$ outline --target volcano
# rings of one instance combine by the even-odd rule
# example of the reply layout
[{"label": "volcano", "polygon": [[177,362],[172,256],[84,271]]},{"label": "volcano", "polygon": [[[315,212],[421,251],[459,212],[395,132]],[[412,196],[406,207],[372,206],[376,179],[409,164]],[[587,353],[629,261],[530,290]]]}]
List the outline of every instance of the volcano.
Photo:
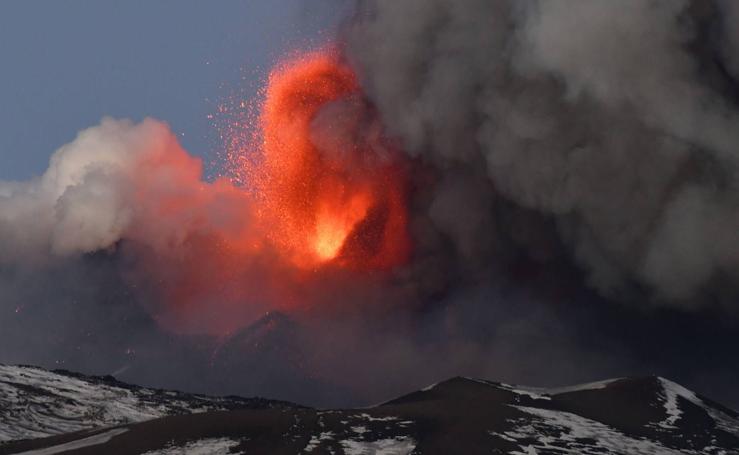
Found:
[{"label": "volcano", "polygon": [[[94,378],[63,372],[52,372],[30,367],[1,367],[3,438],[11,440],[0,446],[0,454],[158,454],[397,454],[533,454],[726,455],[739,453],[739,414],[662,377],[621,378],[573,386],[547,389],[518,386],[458,376],[373,407],[356,409],[317,410],[283,402],[232,397],[214,398],[171,392],[150,390],[115,382],[112,378]],[[105,416],[115,409],[129,409],[129,416],[119,415],[119,420],[89,420],[90,415]],[[37,439],[32,438],[66,430],[80,431]],[[54,397],[66,397],[62,403]]]},{"label": "volcano", "polygon": [[[10,95],[4,129],[21,142],[7,147],[9,164],[42,157],[27,139],[44,136],[54,141],[45,170],[9,169],[0,176],[0,363],[36,365],[119,377],[91,377],[19,366],[0,367],[0,454],[346,453],[421,454],[733,454],[739,446],[736,413],[665,378],[739,407],[739,361],[739,6],[728,0],[639,1],[535,0],[360,0],[311,2],[308,17],[330,8],[337,23],[316,41],[302,41],[299,23],[288,24],[295,35],[269,35],[275,2],[250,3],[244,18],[260,13],[258,28],[225,21],[234,5],[205,8],[193,23],[183,27],[188,1],[155,15],[157,8],[76,11],[77,27],[53,14],[39,23],[37,13],[5,40],[4,64],[21,76],[0,86]],[[631,377],[545,390],[469,378],[476,377],[552,386],[624,375]],[[146,22],[157,30],[139,49],[131,48]],[[50,90],[74,94],[62,106]],[[286,403],[228,396],[276,396]],[[224,33],[206,46],[200,33]],[[55,117],[42,117],[53,106],[62,108]]]}]

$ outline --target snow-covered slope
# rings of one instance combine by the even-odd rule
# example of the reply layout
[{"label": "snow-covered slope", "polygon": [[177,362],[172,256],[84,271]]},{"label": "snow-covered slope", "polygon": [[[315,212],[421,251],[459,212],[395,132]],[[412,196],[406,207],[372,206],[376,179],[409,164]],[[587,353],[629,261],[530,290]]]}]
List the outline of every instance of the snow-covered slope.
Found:
[{"label": "snow-covered slope", "polygon": [[[565,454],[578,455],[739,455],[739,415],[662,377],[617,379],[563,388],[547,389],[516,386],[466,378],[453,378],[374,407],[362,409],[316,410],[283,403],[279,406],[171,416],[139,423],[42,439],[21,441],[0,445],[0,454],[47,455],[60,453],[141,455],[206,454],[341,454],[362,455],[463,454],[468,455],[493,453],[523,455]],[[12,372],[17,383],[29,384],[33,375],[57,396],[72,394],[74,403],[88,402],[79,395],[93,394],[97,400],[120,401],[96,412],[108,413],[109,420],[149,418],[157,413],[186,412],[224,406],[222,399],[198,397],[191,402],[181,396],[170,401],[151,398],[174,393],[96,384],[87,380],[59,374],[21,368]],[[62,403],[53,406],[57,413],[68,412]]]},{"label": "snow-covered slope", "polygon": [[680,455],[720,455],[739,454],[739,416],[735,412],[702,398],[678,384],[660,377],[644,378],[622,378],[570,387],[546,389],[491,383],[486,384],[519,394],[518,404],[507,404],[525,415],[507,420],[511,427],[502,432],[491,431],[491,435],[518,445],[519,449],[508,452],[514,454],[567,453],[586,455],[611,454]]},{"label": "snow-covered slope", "polygon": [[119,382],[111,377],[90,377],[62,371],[48,371],[37,367],[0,365],[0,441],[5,441],[30,438],[37,438],[89,429],[144,421],[172,415],[247,408],[260,408],[272,406],[279,403],[260,399],[247,399],[235,397],[212,397],[138,387]]}]

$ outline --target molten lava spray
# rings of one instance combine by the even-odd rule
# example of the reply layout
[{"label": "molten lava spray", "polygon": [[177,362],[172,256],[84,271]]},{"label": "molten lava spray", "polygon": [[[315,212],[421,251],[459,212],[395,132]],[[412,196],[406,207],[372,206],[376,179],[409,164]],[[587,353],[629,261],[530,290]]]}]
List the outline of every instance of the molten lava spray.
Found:
[{"label": "molten lava spray", "polygon": [[235,159],[235,163],[251,163],[235,172],[245,173],[257,190],[257,214],[266,228],[268,239],[289,262],[300,268],[312,268],[329,263],[354,269],[385,269],[404,263],[410,248],[406,230],[406,186],[400,156],[382,141],[380,123],[364,100],[353,71],[330,52],[316,52],[282,63],[270,75],[264,103],[260,111],[258,136],[262,158],[259,162]]},{"label": "molten lava spray", "polygon": [[[321,305],[306,294],[320,293],[321,281],[339,268],[367,278],[405,263],[409,256],[410,242],[407,232],[406,180],[403,156],[383,138],[382,127],[374,110],[365,100],[353,71],[330,52],[315,52],[284,62],[271,72],[255,122],[231,122],[226,136],[232,179],[221,179],[209,185],[191,177],[192,184],[177,184],[184,188],[195,187],[183,197],[150,199],[141,204],[153,208],[144,220],[171,219],[174,212],[195,213],[193,228],[166,230],[170,232],[185,231],[176,249],[165,254],[159,248],[145,260],[156,282],[152,286],[167,304],[158,321],[174,331],[204,330],[221,334],[240,328],[270,310],[293,310]],[[147,199],[151,192],[147,191],[139,200]],[[137,238],[156,238],[148,233]]]}]

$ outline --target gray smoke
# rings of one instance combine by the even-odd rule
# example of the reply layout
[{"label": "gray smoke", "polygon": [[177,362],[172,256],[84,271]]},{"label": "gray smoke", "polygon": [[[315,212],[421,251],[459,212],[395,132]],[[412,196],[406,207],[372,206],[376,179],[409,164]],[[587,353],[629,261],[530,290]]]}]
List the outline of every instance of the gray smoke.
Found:
[{"label": "gray smoke", "polygon": [[[494,0],[376,0],[363,3],[354,22],[347,30],[347,56],[358,68],[370,100],[375,103],[390,133],[402,141],[405,151],[445,176],[431,191],[430,216],[440,232],[452,239],[462,257],[488,249],[496,235],[491,220],[478,211],[454,214],[462,206],[487,207],[498,196],[554,219],[558,235],[576,262],[586,270],[590,284],[608,297],[628,295],[635,289],[646,289],[654,303],[694,307],[720,297],[724,302],[739,286],[739,189],[736,182],[739,157],[739,108],[736,96],[739,43],[739,8],[731,1],[645,0]],[[475,178],[484,167],[488,186]]]}]

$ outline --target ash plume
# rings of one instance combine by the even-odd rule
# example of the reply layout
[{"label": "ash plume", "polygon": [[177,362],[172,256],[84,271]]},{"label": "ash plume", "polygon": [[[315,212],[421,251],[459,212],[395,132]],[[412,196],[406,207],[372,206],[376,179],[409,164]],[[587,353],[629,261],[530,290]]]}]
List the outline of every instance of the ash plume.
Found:
[{"label": "ash plume", "polygon": [[[691,307],[719,302],[733,310],[739,280],[739,192],[737,186],[736,8],[732,2],[650,1],[380,1],[363,2],[354,23],[347,27],[348,57],[357,66],[368,96],[378,108],[389,132],[401,139],[405,151],[444,175],[442,184],[432,190],[431,212],[439,230],[453,240],[462,256],[477,248],[489,250],[492,239],[502,239],[479,209],[471,218],[452,213],[460,205],[445,202],[459,194],[474,207],[502,198],[553,219],[557,235],[566,244],[568,255],[587,271],[588,283],[604,295],[625,298],[637,293],[653,303]],[[484,166],[487,184],[480,184],[477,169]],[[444,203],[453,206],[445,219]]]}]

